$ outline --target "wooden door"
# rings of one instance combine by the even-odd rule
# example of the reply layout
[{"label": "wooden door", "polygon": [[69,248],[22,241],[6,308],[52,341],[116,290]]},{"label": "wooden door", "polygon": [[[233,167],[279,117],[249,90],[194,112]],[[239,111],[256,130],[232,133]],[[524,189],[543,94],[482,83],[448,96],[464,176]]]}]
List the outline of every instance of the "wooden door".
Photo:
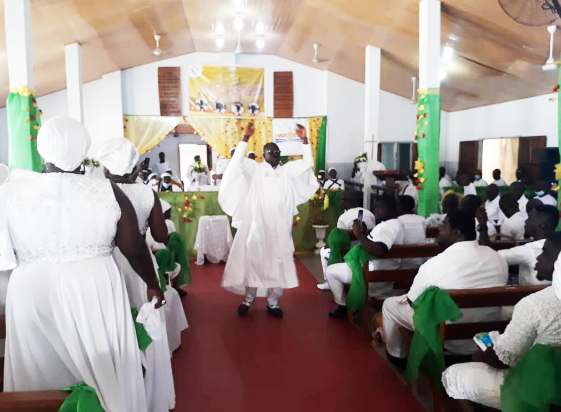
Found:
[{"label": "wooden door", "polygon": [[546,146],[546,136],[534,136],[532,137],[521,137],[519,140],[518,167],[524,168],[526,173],[526,184],[533,185],[539,178],[539,173],[540,153]]},{"label": "wooden door", "polygon": [[458,171],[463,172],[475,173],[478,168],[478,157],[479,141],[466,141],[464,142],[460,142],[459,157],[459,164]]}]

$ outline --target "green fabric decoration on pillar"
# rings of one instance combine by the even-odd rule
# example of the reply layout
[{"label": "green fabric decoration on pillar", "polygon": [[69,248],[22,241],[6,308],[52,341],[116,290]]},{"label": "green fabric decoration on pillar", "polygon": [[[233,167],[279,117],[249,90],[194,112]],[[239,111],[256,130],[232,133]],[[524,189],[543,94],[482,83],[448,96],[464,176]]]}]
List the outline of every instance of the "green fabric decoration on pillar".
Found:
[{"label": "green fabric decoration on pillar", "polygon": [[415,301],[412,306],[414,310],[413,321],[415,329],[412,342],[410,347],[406,372],[406,376],[410,382],[414,382],[418,379],[419,369],[422,363],[424,363],[430,375],[439,388],[443,390],[441,379],[442,374],[446,368],[442,343],[439,332],[439,324],[449,321],[454,321],[462,317],[462,313],[456,304],[447,292],[433,286],[426,289]]},{"label": "green fabric decoration on pillar", "polygon": [[549,411],[550,405],[561,405],[561,349],[545,345],[537,344],[523,357],[521,361],[508,371],[501,389],[501,410],[505,412],[536,412]]},{"label": "green fabric decoration on pillar", "polygon": [[332,230],[328,237],[328,243],[330,250],[330,255],[328,261],[328,265],[330,265],[344,262],[344,260],[341,251],[343,249],[347,250],[350,249],[350,238],[349,233],[345,230],[339,229],[337,228]]},{"label": "green fabric decoration on pillar", "polygon": [[183,286],[181,285],[191,284],[191,273],[187,256],[187,250],[185,242],[179,233],[175,232],[169,235],[169,239],[167,245],[167,249],[173,253],[175,258],[175,262],[181,265],[180,274],[179,272],[177,286]]},{"label": "green fabric decoration on pillar", "polygon": [[325,170],[326,156],[326,145],[327,117],[324,115],[318,136],[318,140],[316,158],[316,167],[315,169],[316,173],[321,170]]},{"label": "green fabric decoration on pillar", "polygon": [[416,167],[418,174],[419,197],[418,214],[422,216],[427,217],[434,213],[438,213],[439,209],[439,150],[441,106],[440,101],[440,89],[431,89],[427,91],[419,91],[419,100],[417,126],[418,161]]},{"label": "green fabric decoration on pillar", "polygon": [[37,135],[41,124],[40,117],[42,112],[38,109],[36,100],[27,88],[22,88],[21,93],[10,93],[7,99],[7,120],[9,140],[9,167],[41,172],[42,170],[42,160],[37,150]]},{"label": "green fabric decoration on pillar", "polygon": [[353,247],[344,257],[345,262],[350,266],[352,273],[352,279],[349,291],[346,300],[347,307],[353,310],[359,310],[362,308],[366,295],[366,287],[364,282],[363,267],[366,262],[370,260],[376,259],[368,253],[360,244]]},{"label": "green fabric decoration on pillar", "polygon": [[142,324],[137,322],[136,319],[138,315],[138,309],[133,307],[131,310],[132,315],[137,337],[138,345],[141,351],[145,351],[152,342],[151,336],[150,337]]},{"label": "green fabric decoration on pillar", "polygon": [[83,382],[79,383],[62,389],[60,390],[66,392],[71,392],[59,410],[59,412],[105,412],[100,402],[95,389]]}]

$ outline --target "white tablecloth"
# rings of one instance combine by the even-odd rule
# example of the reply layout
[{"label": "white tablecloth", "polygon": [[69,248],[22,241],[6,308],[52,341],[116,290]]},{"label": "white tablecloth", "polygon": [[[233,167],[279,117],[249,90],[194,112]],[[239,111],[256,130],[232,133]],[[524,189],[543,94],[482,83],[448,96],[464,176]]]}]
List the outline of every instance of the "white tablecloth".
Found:
[{"label": "white tablecloth", "polygon": [[197,250],[197,265],[203,265],[205,256],[212,263],[217,263],[221,261],[227,261],[233,240],[230,224],[227,216],[223,215],[218,215],[214,216],[202,216],[199,220],[198,230],[195,242],[195,250]]}]

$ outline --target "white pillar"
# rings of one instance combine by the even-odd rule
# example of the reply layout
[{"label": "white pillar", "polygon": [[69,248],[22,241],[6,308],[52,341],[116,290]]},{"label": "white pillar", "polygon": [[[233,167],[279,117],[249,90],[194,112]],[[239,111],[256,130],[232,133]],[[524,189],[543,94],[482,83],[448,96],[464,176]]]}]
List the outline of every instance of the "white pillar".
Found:
[{"label": "white pillar", "polygon": [[73,43],[65,46],[66,81],[67,85],[68,111],[69,117],[73,118],[83,123],[83,104],[82,81],[82,64],[81,45],[78,43]]},{"label": "white pillar", "polygon": [[440,87],[439,72],[440,60],[441,2],[436,0],[421,0],[419,12],[419,89],[424,90]]},{"label": "white pillar", "polygon": [[365,56],[365,108],[364,141],[365,143],[364,148],[367,154],[369,160],[376,160],[377,156],[377,146],[376,142],[380,141],[378,133],[379,127],[379,112],[380,90],[381,56],[381,49],[370,45],[366,47]]},{"label": "white pillar", "polygon": [[30,0],[4,0],[5,29],[8,67],[10,88],[25,86],[34,89],[33,64],[32,35],[31,7]]},{"label": "white pillar", "polygon": [[123,129],[123,104],[122,81],[122,71],[115,71],[102,76],[104,93],[106,97],[106,102],[104,105],[104,111],[105,115],[104,124],[105,131],[107,138],[122,137],[124,132]]}]

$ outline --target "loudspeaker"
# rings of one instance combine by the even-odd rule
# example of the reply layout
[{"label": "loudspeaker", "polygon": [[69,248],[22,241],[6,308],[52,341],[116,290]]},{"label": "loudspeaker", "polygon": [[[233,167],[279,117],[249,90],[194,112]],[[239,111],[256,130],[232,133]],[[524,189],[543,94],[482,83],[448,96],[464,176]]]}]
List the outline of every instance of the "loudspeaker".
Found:
[{"label": "loudspeaker", "polygon": [[555,182],[555,166],[560,163],[560,154],[558,148],[544,148],[542,149],[538,149],[539,167],[539,179],[544,180],[550,182]]}]

